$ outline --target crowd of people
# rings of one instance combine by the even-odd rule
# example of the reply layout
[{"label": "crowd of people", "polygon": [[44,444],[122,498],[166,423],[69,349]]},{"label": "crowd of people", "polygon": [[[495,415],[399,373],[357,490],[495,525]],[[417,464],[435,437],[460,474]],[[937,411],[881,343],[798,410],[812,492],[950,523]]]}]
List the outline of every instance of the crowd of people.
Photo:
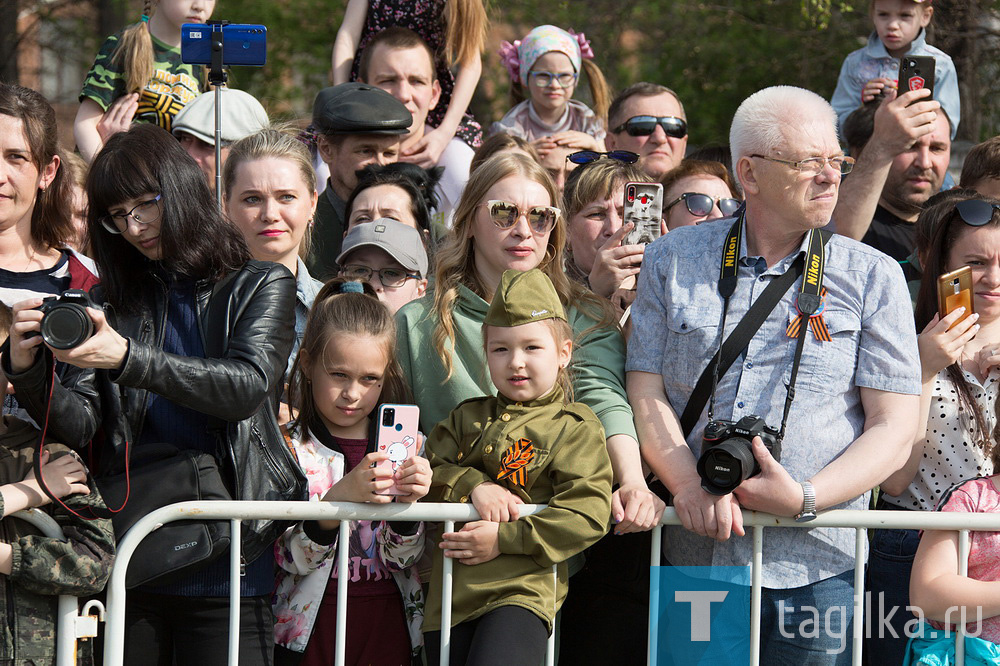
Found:
[{"label": "crowd of people", "polygon": [[[199,67],[182,62],[181,25],[209,20],[215,0],[145,0],[142,18],[105,42],[83,84],[72,146],[58,146],[55,113],[39,92],[0,83],[0,382],[5,398],[0,434],[0,567],[9,627],[0,640],[0,660],[54,663],[55,595],[100,593],[128,519],[170,502],[162,485],[197,499],[211,485],[233,499],[473,504],[481,519],[455,527],[402,520],[352,522],[349,543],[340,545],[338,521],[248,521],[237,544],[216,522],[204,524],[205,544],[164,529],[127,596],[125,650],[127,664],[226,663],[230,548],[240,548],[240,663],[325,666],[336,660],[339,577],[348,576],[346,663],[392,665],[440,661],[442,563],[454,559],[450,661],[459,664],[539,664],[554,630],[562,663],[643,663],[646,650],[651,530],[672,505],[683,526],[664,529],[664,566],[734,567],[754,560],[742,514],[755,510],[808,523],[821,510],[870,508],[898,511],[996,512],[1000,495],[1000,388],[1000,137],[974,146],[953,189],[945,182],[960,109],[956,72],[949,56],[925,42],[933,0],[870,0],[873,32],[864,48],[846,56],[832,103],[806,89],[777,85],[751,94],[734,112],[728,146],[691,149],[685,108],[667,79],[610,90],[585,35],[544,24],[499,50],[510,79],[511,109],[485,132],[467,108],[480,77],[488,19],[483,0],[350,0],[333,46],[333,85],[317,92],[305,127],[272,123],[262,103],[241,90],[203,91]],[[952,609],[980,607],[979,649],[1000,659],[999,533],[974,532],[967,576],[959,576],[956,533],[876,529],[868,549],[866,584],[891,631],[865,636],[868,663],[891,664],[949,649],[947,641],[907,643],[917,630],[952,626]],[[806,527],[768,531],[762,554],[761,642],[766,663],[850,664],[841,641],[852,621],[856,531]],[[382,447],[382,407],[419,407],[416,454],[399,459]],[[935,58],[935,86],[897,90],[896,71],[909,55]],[[636,190],[658,193],[653,243],[632,243]],[[41,506],[61,523],[67,540],[48,539],[6,516]],[[967,300],[955,310],[939,308],[941,278],[967,267]],[[583,76],[593,106],[573,98]],[[150,469],[177,484],[139,482]],[[340,548],[349,548],[349,572],[337,569]],[[519,515],[523,504],[546,505],[539,513]]]}]

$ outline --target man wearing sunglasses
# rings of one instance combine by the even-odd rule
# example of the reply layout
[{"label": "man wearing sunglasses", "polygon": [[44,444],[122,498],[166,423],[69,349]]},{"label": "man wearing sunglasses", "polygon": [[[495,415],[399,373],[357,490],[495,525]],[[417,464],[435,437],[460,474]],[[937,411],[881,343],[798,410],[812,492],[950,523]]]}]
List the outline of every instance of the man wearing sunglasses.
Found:
[{"label": "man wearing sunglasses", "polygon": [[639,166],[652,178],[658,181],[669,171],[679,164],[685,154],[687,139],[687,124],[683,106],[673,91],[663,86],[646,82],[640,82],[625,89],[610,104],[608,117],[610,130],[604,140],[609,151],[624,150],[640,154]]},{"label": "man wearing sunglasses", "polygon": [[[745,193],[745,213],[738,218],[679,227],[646,249],[632,313],[633,330],[626,363],[628,396],[634,410],[643,458],[669,490],[684,528],[664,529],[665,557],[673,566],[748,566],[754,558],[753,536],[744,536],[744,509],[809,521],[819,509],[864,509],[869,491],[901,466],[915,438],[921,379],[910,301],[899,265],[878,251],[842,236],[821,233],[836,205],[841,178],[853,165],[837,143],[835,112],[826,101],[810,91],[782,85],[757,92],[742,103],[734,117],[730,134],[734,169]],[[854,529],[771,529],[764,535],[761,607],[761,650],[769,663],[850,664],[849,633],[852,617],[856,539]],[[752,455],[760,469],[729,491],[702,479],[696,463],[708,445],[702,441],[711,412],[715,420],[738,421],[753,414],[784,435],[774,456],[757,436],[750,446],[729,441]],[[717,385],[688,411],[687,406],[709,362],[732,331],[773,283],[776,306],[755,308],[766,316],[754,333],[727,346],[737,350],[733,364],[716,375]],[[662,644],[681,645],[691,637],[669,629]],[[713,479],[719,467],[701,467],[705,479]],[[799,364],[792,360],[801,344]]]}]

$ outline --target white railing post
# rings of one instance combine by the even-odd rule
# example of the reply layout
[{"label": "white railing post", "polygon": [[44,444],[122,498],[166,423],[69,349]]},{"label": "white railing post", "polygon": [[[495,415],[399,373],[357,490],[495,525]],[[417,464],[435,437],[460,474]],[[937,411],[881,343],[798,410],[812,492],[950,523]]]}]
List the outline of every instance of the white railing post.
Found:
[{"label": "white railing post", "polygon": [[[959,531],[959,543],[958,551],[959,575],[964,576],[968,576],[968,559],[970,547],[969,540],[969,531],[964,529]],[[956,662],[957,666],[964,666],[965,660],[965,655],[964,651],[965,645],[965,628],[966,620],[965,607],[963,604],[960,614],[960,620],[956,634]]]},{"label": "white railing post", "polygon": [[[659,615],[659,584],[653,585],[653,576],[655,568],[661,566],[661,553],[663,524],[654,527],[651,536],[651,554],[650,561],[651,571],[649,595],[649,606],[647,652],[647,666],[651,666],[655,661],[658,649]],[[659,583],[659,575],[656,575],[657,581]]]},{"label": "white railing post", "polygon": [[[861,666],[863,640],[864,604],[865,593],[864,584],[865,546],[867,542],[867,529],[859,526],[856,530],[856,542],[854,580],[854,610],[852,644],[852,666]],[[846,635],[847,626],[844,630]]]},{"label": "white railing post", "polygon": [[[452,607],[453,581],[453,559],[448,557],[442,557],[442,600],[440,642],[440,661],[439,666],[448,666],[450,661],[450,642]],[[455,521],[448,520],[444,524],[444,533],[449,533],[455,531]]]},{"label": "white railing post", "polygon": [[761,631],[760,622],[762,587],[762,578],[763,560],[762,556],[763,544],[763,525],[755,524],[753,528],[753,552],[752,573],[751,608],[751,666],[759,666],[760,660],[760,637]]},{"label": "white railing post", "polygon": [[241,588],[241,556],[242,552],[241,541],[241,521],[233,518],[230,522],[230,572],[229,595],[229,631],[228,644],[229,666],[239,666],[239,660]]},{"label": "white railing post", "polygon": [[341,520],[338,530],[337,559],[337,612],[336,637],[336,651],[335,662],[336,666],[346,666],[346,644],[347,634],[346,630],[349,571],[349,558],[350,522],[346,520]]}]

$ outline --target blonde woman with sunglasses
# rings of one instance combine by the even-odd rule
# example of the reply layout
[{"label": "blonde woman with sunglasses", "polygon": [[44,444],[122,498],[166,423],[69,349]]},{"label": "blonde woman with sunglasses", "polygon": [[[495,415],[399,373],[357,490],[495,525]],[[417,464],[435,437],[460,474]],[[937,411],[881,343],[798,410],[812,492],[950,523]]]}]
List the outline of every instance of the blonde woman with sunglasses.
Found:
[{"label": "blonde woman with sunglasses", "polygon": [[454,226],[436,254],[435,280],[426,297],[404,306],[397,315],[399,360],[421,410],[421,428],[427,433],[463,400],[496,393],[489,377],[482,341],[482,323],[504,270],[540,268],[552,281],[577,339],[570,368],[575,399],[591,407],[604,425],[609,453],[620,489],[613,496],[612,511],[618,533],[647,529],[657,522],[663,507],[647,488],[641,470],[638,446],[630,408],[623,389],[624,343],[607,303],[579,285],[570,281],[562,270],[567,223],[556,204],[559,196],[549,174],[535,161],[519,153],[501,153],[489,159],[473,173],[456,210]]}]

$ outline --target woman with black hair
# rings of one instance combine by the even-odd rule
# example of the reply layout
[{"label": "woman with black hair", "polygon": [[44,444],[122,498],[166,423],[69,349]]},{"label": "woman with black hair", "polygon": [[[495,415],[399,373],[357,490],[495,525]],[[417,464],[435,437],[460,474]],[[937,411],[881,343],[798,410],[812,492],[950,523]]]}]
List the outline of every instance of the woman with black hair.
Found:
[{"label": "woman with black hair", "polygon": [[425,169],[408,163],[395,163],[388,165],[367,167],[360,172],[358,184],[347,200],[345,209],[348,221],[347,231],[356,225],[382,218],[392,218],[416,228],[425,238],[429,238],[433,209],[438,205],[435,190],[440,174],[440,169]]},{"label": "woman with black hair", "polygon": [[[46,365],[40,346],[38,298],[16,304],[9,349],[3,355],[3,368],[32,417],[41,424],[46,415],[53,436],[79,448],[93,439],[100,475],[126,455],[126,450],[162,442],[215,456],[224,482],[235,499],[304,499],[305,482],[285,446],[275,418],[277,397],[294,333],[295,280],[285,266],[253,260],[241,233],[222,216],[198,166],[166,131],[151,125],[137,125],[110,138],[93,163],[88,180],[88,230],[103,283],[90,296],[105,310],[89,309],[94,335],[73,349],[50,351],[56,359],[72,366],[73,385],[57,380],[50,400],[45,389]],[[127,595],[126,664],[226,664],[228,615],[228,557],[224,557],[170,585],[137,587]],[[246,566],[241,585],[240,664],[270,664],[273,640],[270,594],[274,584],[272,543],[284,526],[270,521],[248,521],[240,546]]]}]

